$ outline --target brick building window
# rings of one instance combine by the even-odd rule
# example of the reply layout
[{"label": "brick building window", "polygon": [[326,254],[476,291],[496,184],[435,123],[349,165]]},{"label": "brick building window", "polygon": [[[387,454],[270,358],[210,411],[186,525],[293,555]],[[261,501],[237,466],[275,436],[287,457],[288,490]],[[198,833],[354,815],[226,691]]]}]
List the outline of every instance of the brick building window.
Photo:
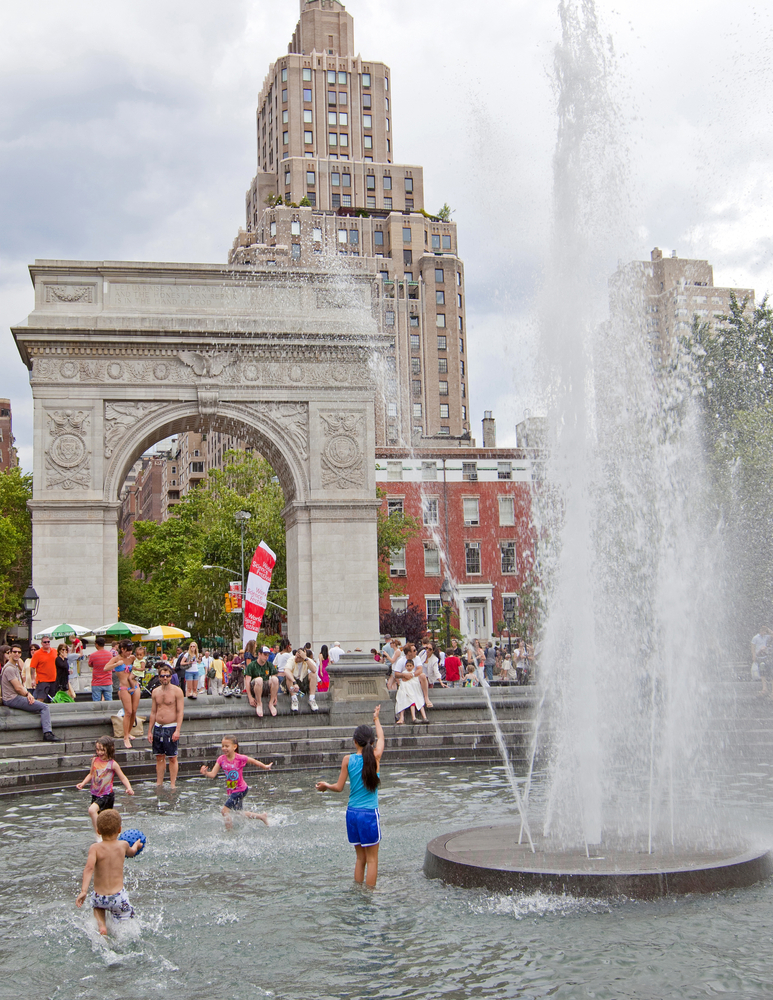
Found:
[{"label": "brick building window", "polygon": [[449,419],[450,415],[450,411],[449,404],[445,404],[441,403],[440,406],[440,419]]},{"label": "brick building window", "polygon": [[417,375],[421,374],[421,359],[417,357],[411,359],[411,364],[412,374]]},{"label": "brick building window", "polygon": [[437,481],[437,463],[434,461],[423,461],[421,470],[422,472],[422,481]]},{"label": "brick building window", "polygon": [[439,523],[439,499],[430,497],[424,499],[422,506],[423,508],[423,522],[425,526],[433,526]]},{"label": "brick building window", "polygon": [[444,335],[438,335],[438,350],[443,351],[447,350],[447,337]]},{"label": "brick building window", "polygon": [[500,542],[501,564],[501,572],[504,574],[512,574],[516,572],[516,550],[514,541],[506,541]]},{"label": "brick building window", "polygon": [[393,481],[402,480],[403,476],[402,461],[387,461],[387,479]]},{"label": "brick building window", "polygon": [[477,464],[474,462],[462,462],[463,481],[477,481],[478,477],[477,470]]},{"label": "brick building window", "polygon": [[439,380],[438,385],[439,395],[443,396],[447,396],[449,394],[448,389],[448,382],[444,380]]},{"label": "brick building window", "polygon": [[515,526],[514,497],[499,497],[499,526]]},{"label": "brick building window", "polygon": [[465,497],[463,500],[463,517],[465,526],[478,526],[480,523],[479,508],[479,497]]},{"label": "brick building window", "polygon": [[422,393],[422,384],[420,380],[412,380],[412,395],[415,397],[420,397]]},{"label": "brick building window", "polygon": [[404,498],[389,497],[387,500],[387,504],[388,516],[390,517],[399,515],[401,517],[404,513]]},{"label": "brick building window", "polygon": [[440,576],[440,558],[438,549],[433,543],[424,543],[424,570],[425,576]]},{"label": "brick building window", "polygon": [[466,571],[467,575],[481,575],[480,542],[465,542],[465,553]]},{"label": "brick building window", "polygon": [[406,576],[406,570],[405,547],[391,550],[390,557],[390,576]]},{"label": "brick building window", "polygon": [[428,622],[436,622],[440,619],[442,606],[440,598],[426,598],[427,616]]},{"label": "brick building window", "polygon": [[517,599],[515,595],[503,595],[503,617],[507,625],[511,625],[514,621],[517,611]]},{"label": "brick building window", "polygon": [[441,374],[446,374],[448,371],[448,363],[447,358],[439,358],[438,363],[438,372]]},{"label": "brick building window", "polygon": [[497,469],[497,474],[498,480],[512,480],[512,463],[508,461],[509,462],[498,462]]}]

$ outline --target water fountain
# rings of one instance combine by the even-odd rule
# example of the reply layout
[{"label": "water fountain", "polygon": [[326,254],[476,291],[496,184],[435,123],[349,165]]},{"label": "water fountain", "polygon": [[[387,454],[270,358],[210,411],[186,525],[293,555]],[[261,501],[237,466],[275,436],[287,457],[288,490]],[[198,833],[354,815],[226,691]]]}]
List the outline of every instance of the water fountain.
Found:
[{"label": "water fountain", "polygon": [[702,652],[706,635],[721,626],[716,547],[706,494],[697,423],[685,369],[676,350],[671,364],[656,369],[636,289],[612,286],[608,320],[599,307],[609,299],[604,279],[619,249],[629,243],[622,119],[614,102],[609,50],[601,36],[591,0],[561,3],[562,40],[555,53],[558,135],[554,160],[554,234],[542,317],[542,380],[550,426],[545,477],[535,493],[535,515],[540,571],[549,609],[540,667],[544,695],[536,730],[547,738],[531,755],[546,771],[541,836],[524,817],[524,808],[533,802],[531,768],[522,794],[513,775],[511,782],[522,823],[518,825],[473,828],[436,837],[428,846],[424,869],[427,876],[499,890],[540,888],[580,895],[626,895],[646,897],[749,885],[773,873],[771,855],[744,841],[726,815],[719,780],[717,741],[712,739],[716,687]]}]

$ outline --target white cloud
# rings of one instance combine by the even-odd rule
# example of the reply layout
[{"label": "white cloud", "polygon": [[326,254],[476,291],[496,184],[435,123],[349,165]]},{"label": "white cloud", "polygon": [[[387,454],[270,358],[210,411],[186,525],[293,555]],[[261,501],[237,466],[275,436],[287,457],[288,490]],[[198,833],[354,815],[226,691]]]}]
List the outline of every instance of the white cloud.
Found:
[{"label": "white cloud", "polygon": [[[297,18],[297,3],[269,4],[234,0],[222,6],[195,0],[183,6],[138,0],[113,2],[36,0],[36,4],[5,5],[0,33],[0,221],[3,236],[0,278],[0,322],[5,329],[29,312],[33,299],[25,267],[36,257],[223,261],[243,215],[243,194],[255,170],[254,116],[256,99],[269,63],[285,51]],[[478,428],[483,409],[495,409],[502,441],[511,440],[513,423],[534,400],[531,372],[535,301],[546,266],[550,232],[551,164],[555,127],[550,67],[559,24],[554,4],[399,0],[351,0],[357,50],[392,66],[395,158],[424,165],[428,208],[454,207],[466,273],[472,425]],[[604,0],[598,7],[603,29],[613,40],[631,187],[630,239],[613,256],[645,258],[654,244],[712,261],[717,282],[755,287],[759,296],[773,287],[771,90],[771,15],[761,7],[707,0],[700,5]],[[22,455],[30,455],[31,409],[26,373],[6,332],[0,350]]]}]

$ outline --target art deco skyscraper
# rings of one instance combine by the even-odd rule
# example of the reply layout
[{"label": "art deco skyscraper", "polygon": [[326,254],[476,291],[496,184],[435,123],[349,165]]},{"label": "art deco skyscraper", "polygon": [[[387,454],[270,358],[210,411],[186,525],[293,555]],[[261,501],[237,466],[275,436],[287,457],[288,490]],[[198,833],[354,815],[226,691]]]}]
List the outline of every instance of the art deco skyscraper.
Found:
[{"label": "art deco skyscraper", "polygon": [[271,65],[261,91],[257,111],[257,173],[246,195],[246,230],[239,233],[229,258],[230,263],[266,268],[315,269],[330,267],[333,253],[337,264],[374,275],[383,329],[394,333],[394,372],[389,381],[395,387],[386,402],[382,444],[415,443],[428,437],[451,444],[469,438],[464,270],[458,255],[456,225],[425,213],[423,167],[395,163],[391,76],[389,66],[354,55],[353,19],[338,0],[301,0],[300,19],[286,54]]}]

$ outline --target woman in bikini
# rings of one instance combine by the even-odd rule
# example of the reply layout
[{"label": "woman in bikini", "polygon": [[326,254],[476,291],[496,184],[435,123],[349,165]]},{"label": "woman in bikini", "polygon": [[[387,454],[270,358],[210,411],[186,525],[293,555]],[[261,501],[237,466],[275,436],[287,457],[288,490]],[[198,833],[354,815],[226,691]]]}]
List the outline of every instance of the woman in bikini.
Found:
[{"label": "woman in bikini", "polygon": [[126,750],[132,748],[132,740],[131,731],[136,723],[136,717],[140,696],[140,684],[132,672],[135,661],[134,645],[132,641],[125,639],[119,643],[118,652],[105,666],[105,671],[113,668],[114,672],[119,678],[119,687],[118,694],[124,709],[124,717],[123,722],[124,732],[123,739]]}]

